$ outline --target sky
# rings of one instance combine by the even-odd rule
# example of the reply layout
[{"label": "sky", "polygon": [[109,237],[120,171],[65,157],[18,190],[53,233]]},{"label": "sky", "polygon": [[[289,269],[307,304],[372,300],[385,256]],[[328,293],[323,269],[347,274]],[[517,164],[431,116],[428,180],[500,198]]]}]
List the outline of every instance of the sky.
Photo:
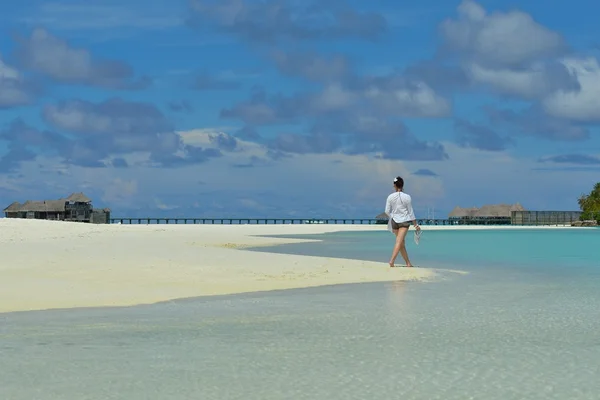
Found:
[{"label": "sky", "polygon": [[589,0],[555,1],[551,7],[540,1],[470,1],[424,0],[418,3],[387,0],[105,0],[101,2],[31,0],[5,3],[0,17],[0,202],[63,198],[80,190],[93,199],[94,207],[110,207],[113,217],[372,218],[383,211],[394,177],[402,176],[418,218],[445,218],[454,206],[468,207],[518,202],[528,210],[578,210],[577,198],[600,180],[600,28],[597,24],[600,3]]}]

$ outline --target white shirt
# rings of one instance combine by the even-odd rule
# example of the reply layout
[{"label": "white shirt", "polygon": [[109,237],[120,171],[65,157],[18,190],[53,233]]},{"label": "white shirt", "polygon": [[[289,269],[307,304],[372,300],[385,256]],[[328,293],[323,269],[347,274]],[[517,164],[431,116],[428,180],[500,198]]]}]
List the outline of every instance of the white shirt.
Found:
[{"label": "white shirt", "polygon": [[403,192],[395,192],[390,194],[387,198],[385,210],[386,214],[397,223],[412,221],[416,219],[414,213],[411,200],[411,196]]}]

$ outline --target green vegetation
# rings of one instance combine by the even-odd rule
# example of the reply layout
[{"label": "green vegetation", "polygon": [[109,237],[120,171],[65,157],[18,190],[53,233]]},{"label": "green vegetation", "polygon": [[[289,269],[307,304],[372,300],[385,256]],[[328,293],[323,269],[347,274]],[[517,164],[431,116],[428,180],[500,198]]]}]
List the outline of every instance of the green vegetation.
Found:
[{"label": "green vegetation", "polygon": [[590,193],[586,195],[582,195],[578,200],[579,205],[582,212],[581,220],[596,220],[600,225],[600,182],[597,182]]}]

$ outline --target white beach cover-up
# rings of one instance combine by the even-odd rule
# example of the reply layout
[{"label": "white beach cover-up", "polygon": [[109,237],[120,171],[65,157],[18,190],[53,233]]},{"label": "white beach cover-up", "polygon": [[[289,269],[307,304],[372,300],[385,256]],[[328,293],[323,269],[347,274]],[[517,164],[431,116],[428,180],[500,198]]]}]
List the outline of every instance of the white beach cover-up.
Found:
[{"label": "white beach cover-up", "polygon": [[413,209],[411,196],[403,192],[394,192],[387,197],[385,211],[389,218],[388,223],[388,231],[393,232],[391,224],[392,218],[397,223],[401,223],[416,220]]}]

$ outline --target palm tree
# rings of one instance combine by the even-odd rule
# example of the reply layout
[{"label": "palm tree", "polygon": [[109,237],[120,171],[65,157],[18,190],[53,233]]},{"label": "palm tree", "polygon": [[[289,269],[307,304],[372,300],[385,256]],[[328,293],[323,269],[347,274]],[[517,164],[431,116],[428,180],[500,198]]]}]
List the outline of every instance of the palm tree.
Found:
[{"label": "palm tree", "polygon": [[600,182],[597,182],[590,193],[586,195],[581,195],[578,200],[579,207],[582,211],[581,220],[587,220],[594,219],[600,222]]}]

